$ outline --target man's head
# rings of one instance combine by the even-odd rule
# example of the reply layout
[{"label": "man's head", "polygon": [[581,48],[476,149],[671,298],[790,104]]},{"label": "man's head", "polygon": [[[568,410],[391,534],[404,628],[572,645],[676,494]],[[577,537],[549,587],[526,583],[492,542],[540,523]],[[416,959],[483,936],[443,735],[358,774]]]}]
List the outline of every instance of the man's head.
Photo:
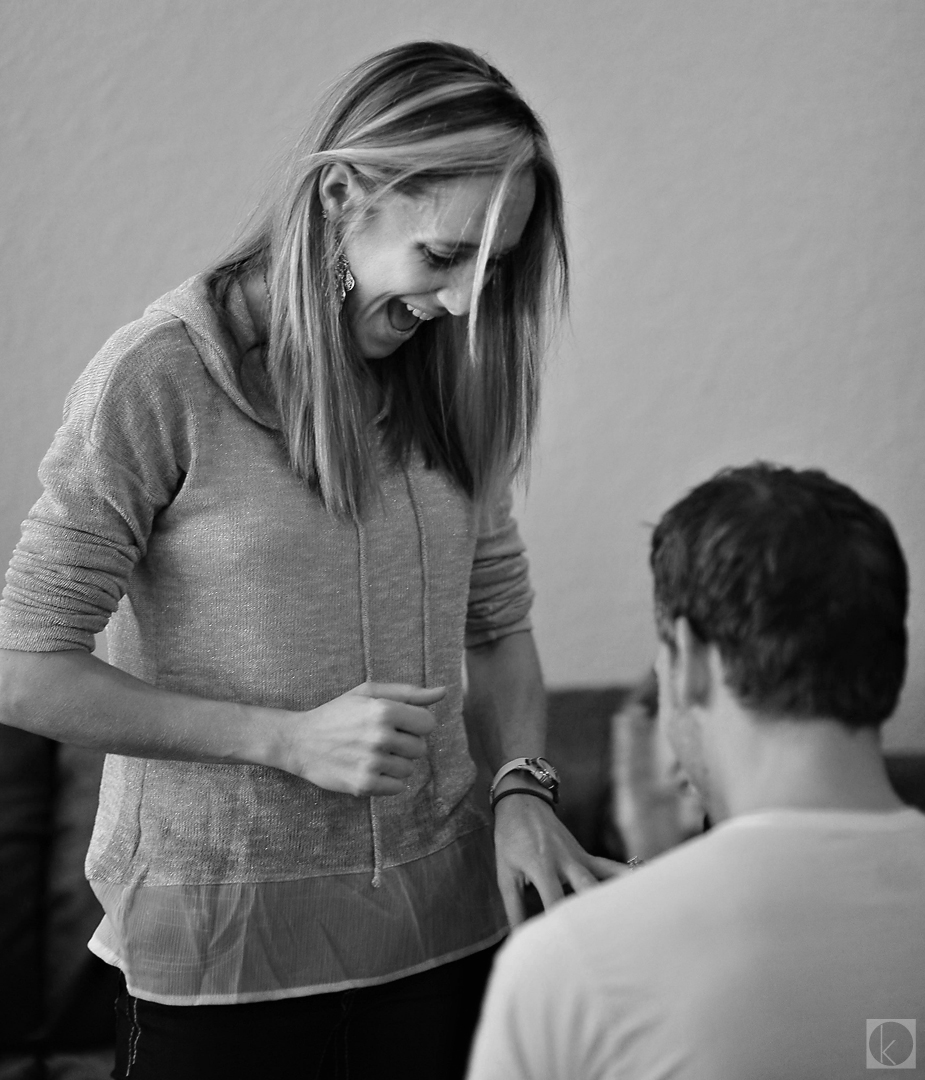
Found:
[{"label": "man's head", "polygon": [[660,711],[672,743],[690,777],[716,812],[722,812],[727,793],[719,774],[736,775],[721,762],[729,757],[729,725],[706,722],[722,701],[762,722],[761,732],[771,720],[833,722],[844,732],[874,731],[894,710],[905,674],[908,579],[905,561],[894,531],[884,514],[850,489],[821,473],[759,464],[723,471],[692,491],[665,514],[654,531],[651,550],[656,617],[661,646],[659,658]]},{"label": "man's head", "polygon": [[741,706],[769,715],[834,719],[851,728],[878,727],[893,711],[903,682],[906,660],[907,568],[896,536],[886,516],[851,489],[816,470],[801,471],[759,463],[748,467],[725,470],[699,486],[666,512],[653,533],[651,554],[658,635],[671,651],[675,646],[675,623],[682,617],[700,642],[717,646],[728,687]]}]

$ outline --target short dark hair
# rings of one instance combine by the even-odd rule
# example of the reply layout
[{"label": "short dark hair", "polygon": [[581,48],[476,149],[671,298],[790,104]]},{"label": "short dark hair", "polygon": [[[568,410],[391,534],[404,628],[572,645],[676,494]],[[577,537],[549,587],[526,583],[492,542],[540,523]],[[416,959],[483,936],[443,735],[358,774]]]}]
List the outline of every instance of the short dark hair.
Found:
[{"label": "short dark hair", "polygon": [[723,470],[696,488],[666,512],[653,532],[651,554],[658,635],[673,648],[673,621],[684,616],[699,639],[717,646],[724,663],[728,686],[743,705],[776,715],[834,718],[853,728],[879,725],[893,712],[904,679],[907,649],[908,572],[900,544],[887,517],[850,488],[818,470],[796,470],[760,462],[750,466]]}]

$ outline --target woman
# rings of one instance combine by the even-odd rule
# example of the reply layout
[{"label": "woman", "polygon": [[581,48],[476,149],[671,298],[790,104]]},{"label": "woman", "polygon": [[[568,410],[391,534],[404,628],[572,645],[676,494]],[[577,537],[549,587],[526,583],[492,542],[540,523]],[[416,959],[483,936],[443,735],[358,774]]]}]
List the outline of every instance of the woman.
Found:
[{"label": "woman", "polygon": [[[122,971],[116,1077],[305,1076],[460,1076],[493,946],[523,914],[523,883],[532,881],[546,904],[612,870],[580,849],[553,816],[548,774],[520,761],[543,753],[542,690],[528,619],[531,594],[505,487],[527,457],[535,420],[544,314],[564,298],[566,270],[559,183],[542,126],[502,75],[467,49],[416,42],[377,55],[340,80],[299,145],[262,218],[230,257],[157,302],[110,340],[71,392],[63,425],[41,469],[46,493],[33,510],[13,560],[3,606],[3,721],[109,752],[87,872],[106,914],[89,947]],[[476,737],[499,775],[494,789],[497,866],[463,726],[460,661],[464,648]],[[92,638],[110,618],[110,666],[91,657]]]}]

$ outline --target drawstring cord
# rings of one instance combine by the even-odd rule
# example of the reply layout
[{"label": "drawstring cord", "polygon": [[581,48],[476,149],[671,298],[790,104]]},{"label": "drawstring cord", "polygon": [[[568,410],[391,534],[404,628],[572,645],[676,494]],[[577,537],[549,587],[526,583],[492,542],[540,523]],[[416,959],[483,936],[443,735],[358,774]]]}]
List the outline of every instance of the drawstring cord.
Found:
[{"label": "drawstring cord", "polygon": [[[422,511],[409,471],[403,464],[402,469],[418,533],[421,558],[422,586],[422,622],[424,687],[429,687],[433,684],[430,613],[430,590],[431,586],[427,538]],[[357,521],[361,630],[365,680],[373,682],[369,604],[368,556],[366,530],[362,522]],[[369,802],[370,821],[373,846],[373,871],[372,886],[378,889],[381,885],[382,861],[380,823],[377,808],[377,799],[371,796]]]},{"label": "drawstring cord", "polygon": [[[357,519],[356,529],[358,540],[359,583],[360,598],[361,632],[365,681],[373,682],[369,604],[369,584],[366,533],[365,526]],[[379,821],[375,796],[370,796],[369,803],[370,822],[373,847],[373,873],[372,884],[375,889],[381,887],[381,843]]]},{"label": "drawstring cord", "polygon": [[430,587],[429,556],[426,532],[424,526],[423,516],[408,469],[403,467],[406,484],[418,531],[421,557],[422,581],[423,662],[424,678],[424,686],[429,688],[432,684],[430,634]]},{"label": "drawstring cord", "polygon": [[[422,635],[424,686],[430,689],[434,684],[431,633],[431,577],[429,563],[429,549],[423,513],[409,470],[403,467],[406,484],[418,531],[421,563],[422,585]],[[428,741],[428,753],[433,754],[433,741]],[[436,772],[435,763],[431,760],[431,769],[432,777]],[[435,789],[434,797],[439,806],[441,801]]]}]

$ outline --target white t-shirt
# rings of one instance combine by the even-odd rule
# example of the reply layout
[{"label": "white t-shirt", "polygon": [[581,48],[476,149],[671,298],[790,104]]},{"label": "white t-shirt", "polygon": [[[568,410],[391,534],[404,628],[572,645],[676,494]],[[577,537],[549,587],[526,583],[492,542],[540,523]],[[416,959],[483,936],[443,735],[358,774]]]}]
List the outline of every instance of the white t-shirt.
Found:
[{"label": "white t-shirt", "polygon": [[[908,809],[886,813],[774,810],[736,818],[658,858],[640,870],[567,901],[515,933],[496,961],[470,1065],[469,1080],[803,1080],[867,1080],[903,1064],[903,1077],[925,1076],[925,815]],[[918,1020],[917,1069],[911,1070],[911,1020]],[[885,1019],[908,1024],[882,1026]]]}]

